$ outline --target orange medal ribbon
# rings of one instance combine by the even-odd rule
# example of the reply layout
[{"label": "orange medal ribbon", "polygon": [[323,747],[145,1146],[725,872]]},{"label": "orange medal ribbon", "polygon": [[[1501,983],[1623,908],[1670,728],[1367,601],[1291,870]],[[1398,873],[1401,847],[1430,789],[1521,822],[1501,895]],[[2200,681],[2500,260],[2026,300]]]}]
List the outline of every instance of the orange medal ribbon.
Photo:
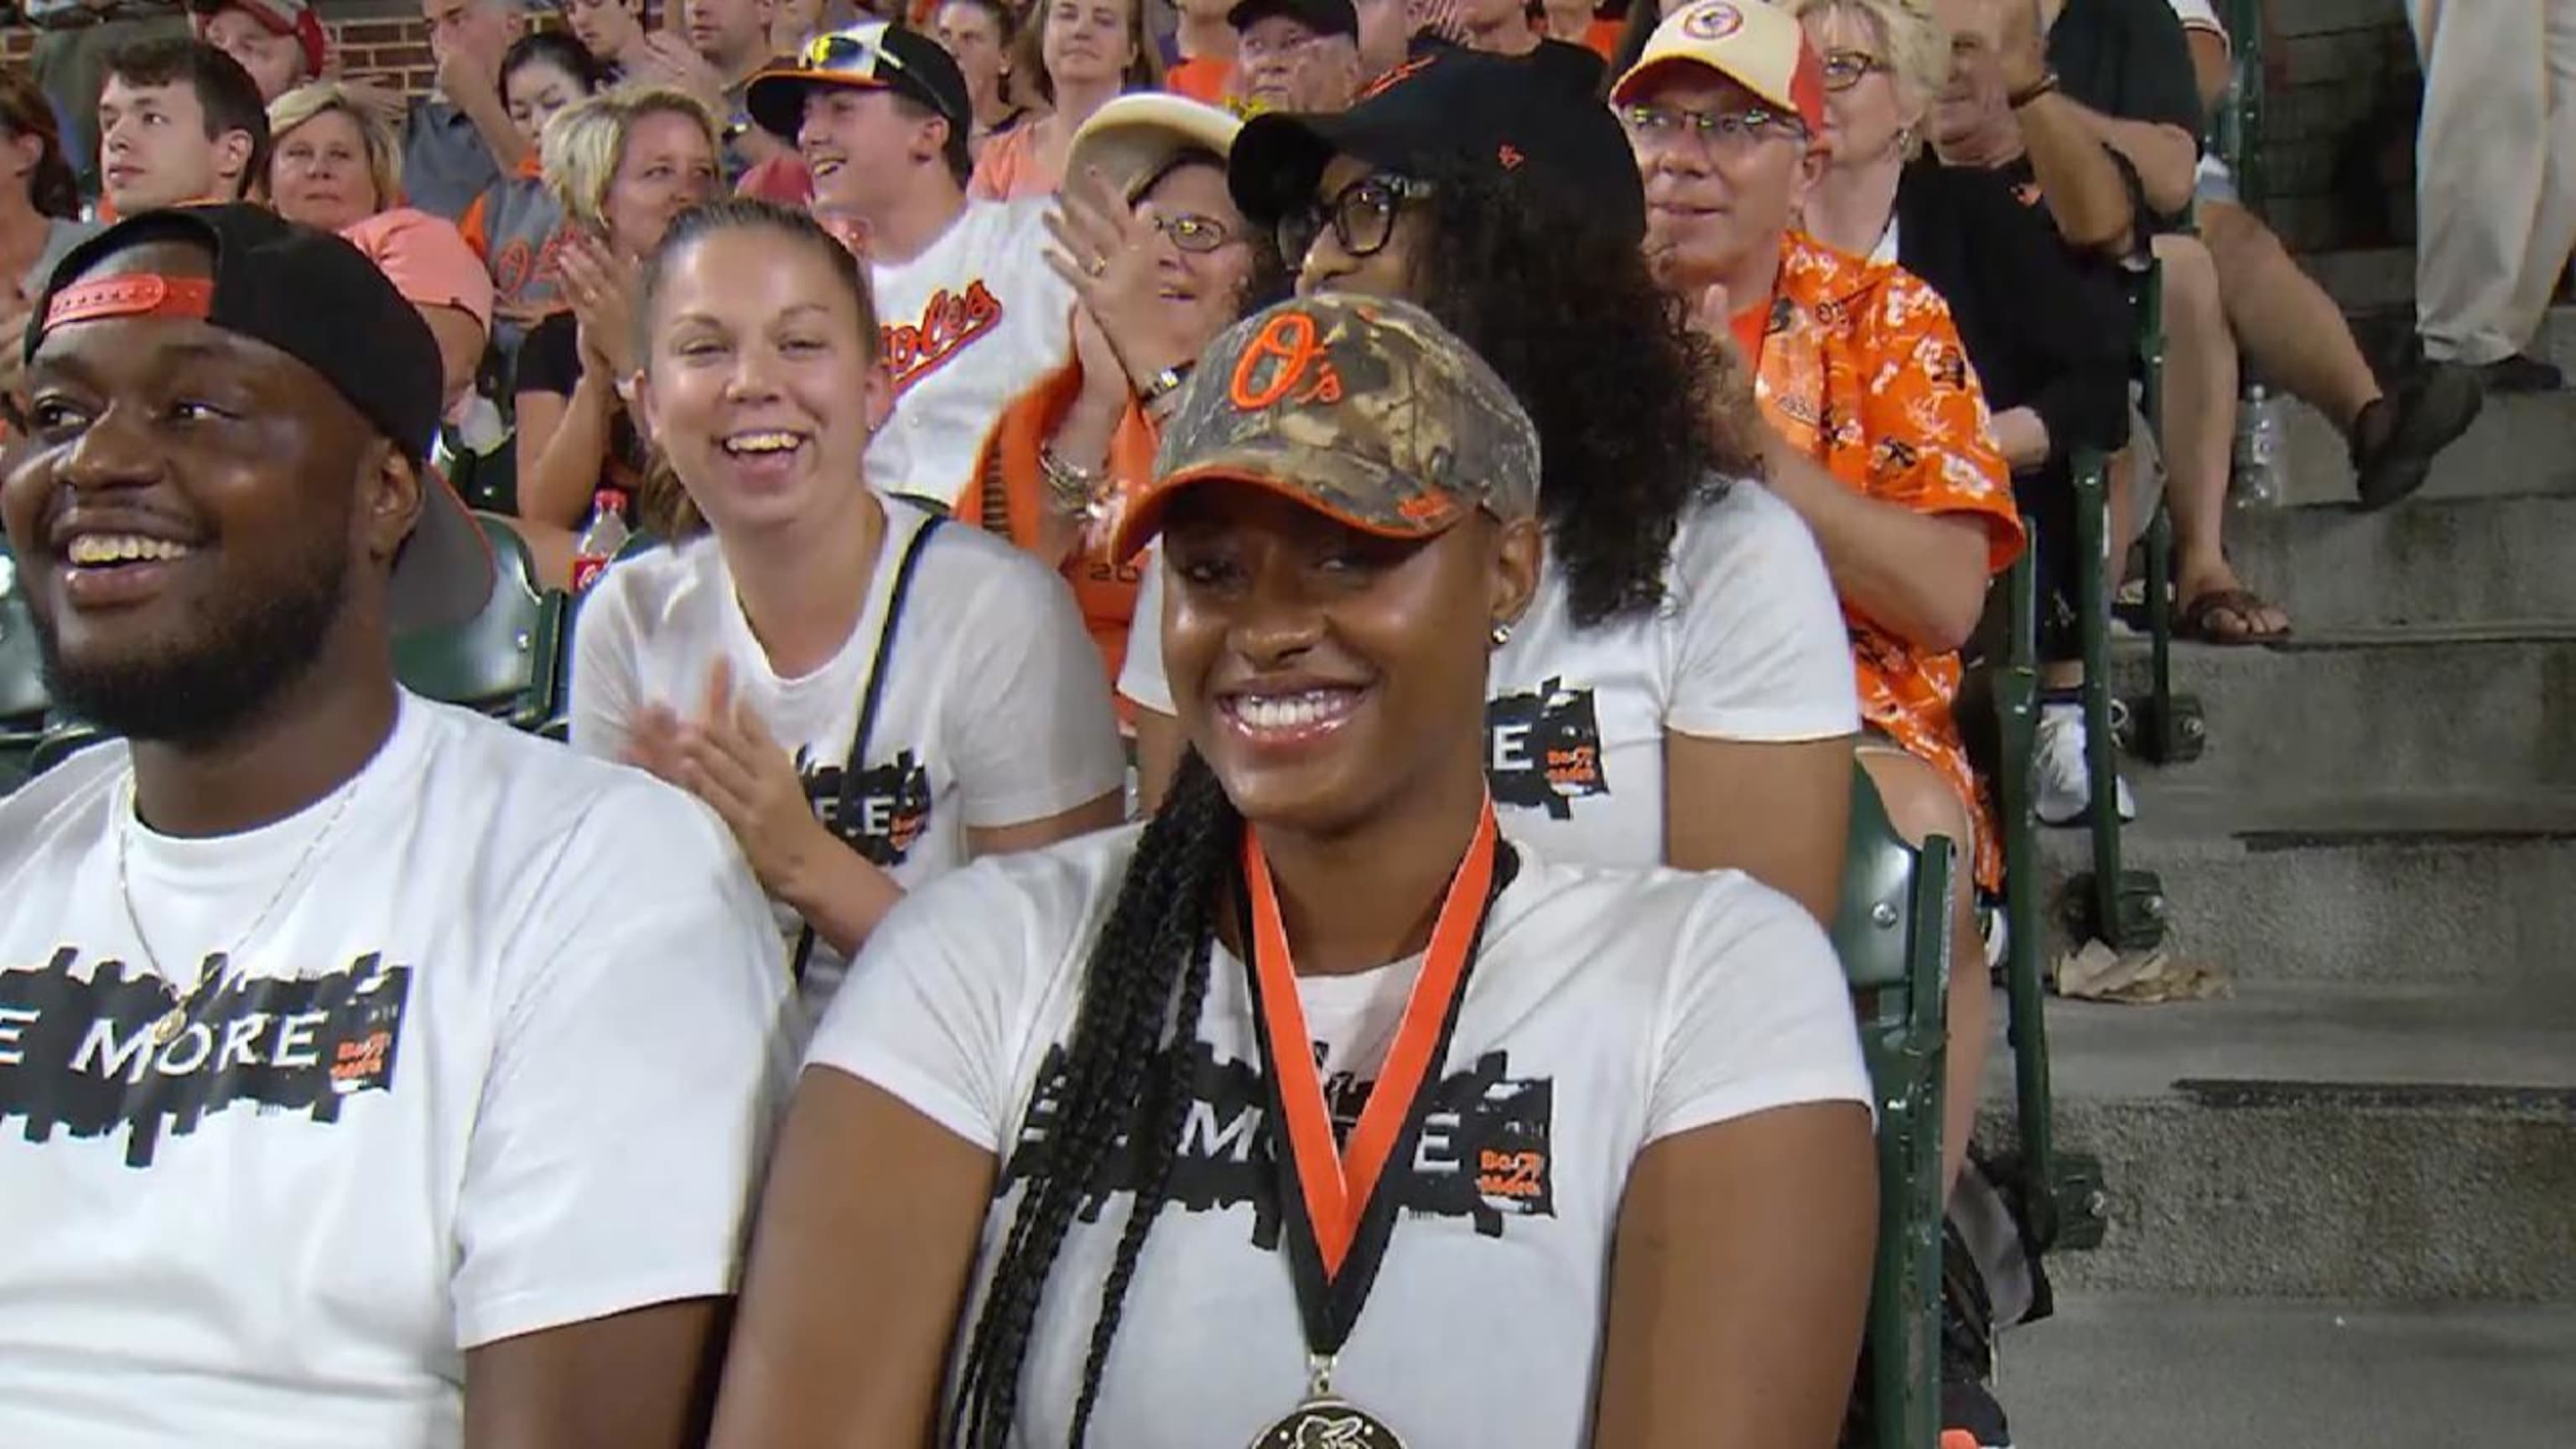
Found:
[{"label": "orange medal ribbon", "polygon": [[1326,1276],[1339,1275],[1393,1152],[1410,1122],[1434,1069],[1491,894],[1499,846],[1496,814],[1488,798],[1472,840],[1443,899],[1428,949],[1376,1084],[1345,1148],[1338,1148],[1298,993],[1291,952],[1270,869],[1253,830],[1244,832],[1243,864],[1250,897],[1257,999],[1283,1125],[1280,1148],[1288,1156]]}]

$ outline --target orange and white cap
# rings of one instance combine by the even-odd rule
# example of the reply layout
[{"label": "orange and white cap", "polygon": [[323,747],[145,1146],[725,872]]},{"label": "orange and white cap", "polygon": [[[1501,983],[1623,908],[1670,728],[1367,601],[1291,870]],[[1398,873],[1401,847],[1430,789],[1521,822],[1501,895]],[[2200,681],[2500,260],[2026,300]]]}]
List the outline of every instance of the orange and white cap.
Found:
[{"label": "orange and white cap", "polygon": [[1628,104],[1659,76],[1678,66],[1695,65],[1737,82],[1765,102],[1796,114],[1812,136],[1822,134],[1825,90],[1822,61],[1789,8],[1752,0],[1695,0],[1667,15],[1656,27],[1637,63],[1621,76],[1610,92],[1613,104]]}]

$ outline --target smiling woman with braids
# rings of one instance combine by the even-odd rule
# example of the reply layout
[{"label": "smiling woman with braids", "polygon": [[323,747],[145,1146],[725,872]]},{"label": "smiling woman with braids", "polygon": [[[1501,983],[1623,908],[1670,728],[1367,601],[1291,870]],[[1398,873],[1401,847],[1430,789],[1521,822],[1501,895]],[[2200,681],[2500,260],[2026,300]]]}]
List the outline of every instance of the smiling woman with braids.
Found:
[{"label": "smiling woman with braids", "polygon": [[1497,376],[1417,308],[1394,300],[1314,296],[1248,318],[1213,343],[1165,429],[1155,483],[1122,525],[1127,544],[1162,533],[1172,596],[1160,632],[1189,749],[1152,823],[972,866],[922,889],[887,919],[816,1039],[771,1179],[713,1442],[722,1449],[855,1445],[1192,1449],[1237,1445],[1524,1449],[1824,1449],[1839,1424],[1866,1301],[1875,1203],[1866,1081],[1830,945],[1797,905],[1739,874],[1560,867],[1501,840],[1481,767],[1488,650],[1533,599],[1542,553],[1536,432]]},{"label": "smiling woman with braids", "polygon": [[[1717,381],[1725,364],[1657,290],[1640,252],[1646,209],[1619,127],[1600,105],[1529,84],[1523,68],[1494,57],[1449,50],[1338,116],[1264,115],[1246,124],[1230,153],[1229,186],[1245,218],[1277,233],[1303,292],[1344,291],[1410,297],[1470,344],[1509,384],[1542,437],[1549,562],[1534,609],[1494,654],[1486,757],[1507,830],[1566,859],[1615,865],[1742,869],[1829,918],[1838,892],[1859,715],[1845,630],[1823,563],[1805,526],[1758,481],[1751,414],[1721,416]],[[1179,745],[1153,631],[1137,630],[1118,684],[1133,707],[1146,797],[1156,801]],[[1155,617],[1158,571],[1148,569],[1135,617]]]}]

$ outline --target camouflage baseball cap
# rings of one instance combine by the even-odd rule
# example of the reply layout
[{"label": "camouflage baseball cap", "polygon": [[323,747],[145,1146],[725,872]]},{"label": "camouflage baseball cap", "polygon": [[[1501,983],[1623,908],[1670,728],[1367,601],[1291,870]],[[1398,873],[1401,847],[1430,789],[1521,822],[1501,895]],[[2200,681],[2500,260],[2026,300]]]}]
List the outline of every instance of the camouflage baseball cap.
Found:
[{"label": "camouflage baseball cap", "polygon": [[1504,383],[1481,358],[1411,302],[1351,294],[1321,294],[1282,302],[1235,324],[1206,350],[1161,437],[1153,486],[1131,504],[1117,531],[1116,556],[1130,558],[1158,532],[1171,499],[1193,484],[1223,480],[1260,485],[1364,532],[1399,539],[1441,534],[1478,507],[1506,522],[1531,517],[1538,508],[1540,453],[1535,429]]}]

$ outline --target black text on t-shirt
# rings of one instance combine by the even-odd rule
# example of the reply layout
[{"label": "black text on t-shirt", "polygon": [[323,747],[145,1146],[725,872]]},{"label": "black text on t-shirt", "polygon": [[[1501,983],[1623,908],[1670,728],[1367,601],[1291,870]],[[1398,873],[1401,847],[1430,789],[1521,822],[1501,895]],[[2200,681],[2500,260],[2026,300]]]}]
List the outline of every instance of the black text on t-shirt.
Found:
[{"label": "black text on t-shirt", "polygon": [[174,1136],[191,1136],[203,1119],[245,1101],[273,1112],[300,1112],[325,1125],[339,1121],[344,1100],[360,1092],[390,1091],[412,971],[369,952],[338,971],[297,978],[257,977],[221,981],[227,963],[219,953],[203,964],[220,981],[192,1006],[188,1022],[165,1042],[155,1040],[155,1026],[178,1001],[160,977],[130,972],[122,961],[102,959],[85,981],[72,975],[81,953],[66,945],[40,970],[0,971],[0,1122],[23,1116],[25,1140],[42,1145],[61,1127],[77,1140],[129,1127],[126,1164],[139,1169],[152,1165],[165,1124]]},{"label": "black text on t-shirt", "polygon": [[[1399,1206],[1414,1214],[1471,1219],[1478,1234],[1499,1238],[1511,1218],[1554,1217],[1551,1168],[1553,1079],[1513,1079],[1505,1050],[1483,1054],[1471,1070],[1450,1075],[1435,1087],[1406,1168],[1393,1180]],[[1282,1229],[1265,1088],[1254,1062],[1218,1060],[1206,1042],[1187,1045],[1190,1102],[1167,1184],[1168,1202],[1192,1213],[1254,1206],[1253,1244],[1265,1251],[1276,1251]],[[1041,1166],[1063,1082],[1064,1050],[1050,1047],[1018,1143],[1004,1164],[1003,1190]],[[1122,1132],[1082,1217],[1096,1220],[1108,1193],[1133,1193],[1145,1174],[1130,1132]],[[1357,1117],[1370,1085],[1336,1074],[1329,1089],[1337,1124]],[[1160,1080],[1163,1066],[1150,1065],[1145,1079]]]},{"label": "black text on t-shirt", "polygon": [[926,827],[933,804],[928,772],[909,749],[898,754],[893,760],[863,770],[850,796],[853,819],[841,819],[844,767],[836,762],[815,767],[807,750],[800,750],[795,762],[809,799],[820,821],[872,863],[884,869],[903,864]]},{"label": "black text on t-shirt", "polygon": [[1604,771],[1594,693],[1591,689],[1567,690],[1559,678],[1550,678],[1535,692],[1501,695],[1489,701],[1487,716],[1489,743],[1487,765],[1489,787],[1498,806],[1545,809],[1554,820],[1570,819],[1574,799],[1611,793]]}]

